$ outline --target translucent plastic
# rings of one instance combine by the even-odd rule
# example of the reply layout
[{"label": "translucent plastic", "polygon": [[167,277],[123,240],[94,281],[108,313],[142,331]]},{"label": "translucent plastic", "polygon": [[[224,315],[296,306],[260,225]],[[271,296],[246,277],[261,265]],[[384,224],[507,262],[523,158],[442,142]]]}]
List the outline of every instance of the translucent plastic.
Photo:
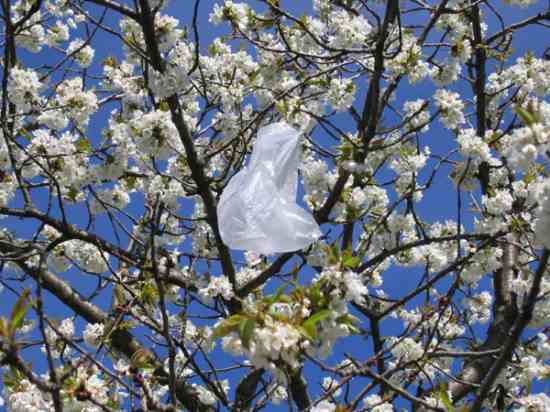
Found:
[{"label": "translucent plastic", "polygon": [[299,132],[283,122],[260,128],[249,163],[231,179],[222,194],[218,206],[218,221],[222,239],[225,244],[234,249],[242,249],[267,254],[294,251],[304,248],[321,236],[320,228],[311,215],[296,203],[299,154]]}]

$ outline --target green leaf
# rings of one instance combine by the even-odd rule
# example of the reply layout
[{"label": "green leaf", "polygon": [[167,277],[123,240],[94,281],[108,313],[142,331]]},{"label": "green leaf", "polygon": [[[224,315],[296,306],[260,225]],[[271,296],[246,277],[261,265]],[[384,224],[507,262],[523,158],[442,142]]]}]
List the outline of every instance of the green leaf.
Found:
[{"label": "green leaf", "polygon": [[317,338],[317,324],[321,321],[327,318],[331,315],[332,311],[328,309],[324,309],[316,313],[307,319],[302,325],[302,326],[310,337]]},{"label": "green leaf", "polygon": [[349,331],[353,334],[357,335],[361,334],[361,330],[355,326],[351,324],[347,324],[347,327]]},{"label": "green leaf", "polygon": [[357,256],[353,256],[346,251],[346,252],[343,257],[342,262],[344,268],[353,269],[357,268],[357,267],[361,261],[361,259]]},{"label": "green leaf", "polygon": [[135,325],[134,325],[132,321],[128,320],[126,320],[118,323],[117,328],[118,331],[129,331],[134,328]]},{"label": "green leaf", "polygon": [[439,397],[448,412],[454,412],[454,407],[450,399],[449,399],[445,385],[441,385],[439,391]]},{"label": "green leaf", "polygon": [[25,378],[22,372],[20,372],[17,368],[12,365],[10,365],[9,369],[4,372],[3,378],[3,382],[6,387],[14,391],[17,391],[17,389],[21,384],[21,383]]},{"label": "green leaf", "polygon": [[320,290],[321,288],[321,284],[317,281],[309,290],[309,298],[313,307],[317,307],[322,298],[322,295]]},{"label": "green leaf", "polygon": [[153,305],[156,301],[158,296],[158,292],[155,286],[150,282],[144,282],[141,286],[141,292],[140,297],[143,302],[143,303]]},{"label": "green leaf", "polygon": [[70,201],[75,202],[76,202],[77,196],[79,195],[80,191],[75,188],[76,187],[70,186],[68,191],[67,193],[67,197]]},{"label": "green leaf", "polygon": [[170,108],[168,102],[164,101],[162,101],[159,106],[159,109],[162,111],[166,112],[170,111]]},{"label": "green leaf", "polygon": [[144,369],[152,367],[153,356],[149,350],[142,348],[140,348],[132,355],[131,360],[131,365],[137,368]]},{"label": "green leaf", "polygon": [[328,261],[329,264],[333,265],[337,264],[340,260],[340,253],[339,248],[337,244],[333,244],[327,247],[329,248],[326,250]]},{"label": "green leaf", "polygon": [[535,116],[527,110],[521,107],[517,106],[516,105],[515,110],[516,114],[520,117],[524,124],[528,126],[530,126],[536,122]]},{"label": "green leaf", "polygon": [[9,331],[8,322],[6,318],[2,317],[0,317],[0,337],[5,338],[7,338],[9,335]]},{"label": "green leaf", "polygon": [[352,333],[356,334],[360,334],[361,330],[354,325],[357,323],[359,323],[359,319],[354,316],[350,314],[345,314],[337,318],[337,322],[341,324],[345,324]]},{"label": "green leaf", "polygon": [[279,296],[276,302],[273,303],[279,302],[282,303],[292,303],[292,299],[287,295],[282,295],[280,296]]},{"label": "green leaf", "polygon": [[219,325],[215,327],[212,337],[215,339],[227,336],[230,333],[237,330],[241,322],[244,318],[242,315],[236,314],[222,321]]},{"label": "green leaf", "polygon": [[270,305],[278,301],[286,290],[288,286],[288,284],[285,284],[277,289],[274,295],[269,296],[265,301],[268,305]]},{"label": "green leaf", "polygon": [[290,294],[293,300],[298,301],[302,300],[302,298],[306,296],[306,289],[293,280],[292,282],[291,282],[294,287]]},{"label": "green leaf", "polygon": [[22,292],[14,306],[11,313],[10,330],[12,336],[23,324],[24,319],[31,305],[29,301],[30,289],[27,288]]},{"label": "green leaf", "polygon": [[75,145],[78,151],[81,152],[90,153],[93,149],[93,147],[87,138],[79,138],[75,143]]},{"label": "green leaf", "polygon": [[275,107],[278,112],[284,116],[288,113],[289,110],[287,102],[283,99],[280,99],[275,103]]},{"label": "green leaf", "polygon": [[251,339],[253,335],[253,332],[256,326],[256,320],[252,319],[244,319],[239,325],[239,333],[242,343],[245,348],[249,349]]},{"label": "green leaf", "polygon": [[302,326],[298,326],[297,329],[301,334],[304,338],[311,340],[314,340],[315,338],[315,336],[313,336]]},{"label": "green leaf", "polygon": [[127,188],[130,190],[134,189],[136,186],[137,181],[137,177],[135,176],[126,176],[124,178]]}]

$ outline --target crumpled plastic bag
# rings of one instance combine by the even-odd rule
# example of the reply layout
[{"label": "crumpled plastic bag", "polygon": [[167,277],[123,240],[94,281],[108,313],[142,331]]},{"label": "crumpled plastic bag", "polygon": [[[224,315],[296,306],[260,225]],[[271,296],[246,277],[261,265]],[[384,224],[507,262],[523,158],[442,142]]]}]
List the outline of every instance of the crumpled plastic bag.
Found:
[{"label": "crumpled plastic bag", "polygon": [[321,231],[313,216],[296,203],[299,155],[299,132],[284,122],[278,122],[260,129],[248,164],[229,181],[220,198],[217,211],[219,228],[223,242],[231,248],[247,250],[263,254],[268,254],[295,251],[304,248],[320,237]]}]

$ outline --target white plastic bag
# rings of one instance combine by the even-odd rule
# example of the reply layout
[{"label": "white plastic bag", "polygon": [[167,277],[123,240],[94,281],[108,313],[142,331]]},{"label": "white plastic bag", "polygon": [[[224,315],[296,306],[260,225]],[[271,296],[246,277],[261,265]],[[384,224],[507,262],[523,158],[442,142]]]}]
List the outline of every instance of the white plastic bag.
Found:
[{"label": "white plastic bag", "polygon": [[249,163],[231,179],[222,194],[217,209],[219,228],[223,242],[231,248],[248,250],[264,254],[295,251],[304,248],[320,237],[321,231],[313,217],[296,203],[299,151],[298,143],[300,133],[284,122],[279,122],[260,128]]}]

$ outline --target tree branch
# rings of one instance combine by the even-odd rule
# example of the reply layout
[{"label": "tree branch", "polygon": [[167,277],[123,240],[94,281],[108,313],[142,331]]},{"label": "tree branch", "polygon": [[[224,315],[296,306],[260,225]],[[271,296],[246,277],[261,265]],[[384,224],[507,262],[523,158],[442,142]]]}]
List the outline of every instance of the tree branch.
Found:
[{"label": "tree branch", "polygon": [[[18,261],[17,264],[22,270],[38,282],[41,282],[43,287],[48,290],[61,301],[90,323],[105,323],[109,320],[109,315],[93,304],[89,302],[73,289],[70,285],[47,270],[41,272],[37,269],[30,266],[24,262]],[[129,331],[121,329],[114,329],[110,335],[110,342],[112,347],[130,360],[136,352],[146,350],[133,336]],[[178,399],[189,411],[196,412],[214,412],[216,408],[204,404],[200,401],[197,393],[194,388],[186,384],[182,379],[178,379],[176,383],[176,390]],[[162,379],[167,379],[168,375],[164,368],[163,363],[155,359],[154,362],[155,374]],[[6,253],[5,247],[0,244],[0,251]]]},{"label": "tree branch", "polygon": [[510,358],[524,330],[531,320],[539,292],[543,276],[546,270],[550,254],[549,250],[545,249],[539,263],[539,266],[534,276],[533,284],[524,302],[521,312],[515,321],[512,330],[507,338],[504,342],[500,355],[490,368],[481,383],[481,387],[478,395],[470,411],[473,412],[480,412],[484,401],[492,388],[495,380]]}]

